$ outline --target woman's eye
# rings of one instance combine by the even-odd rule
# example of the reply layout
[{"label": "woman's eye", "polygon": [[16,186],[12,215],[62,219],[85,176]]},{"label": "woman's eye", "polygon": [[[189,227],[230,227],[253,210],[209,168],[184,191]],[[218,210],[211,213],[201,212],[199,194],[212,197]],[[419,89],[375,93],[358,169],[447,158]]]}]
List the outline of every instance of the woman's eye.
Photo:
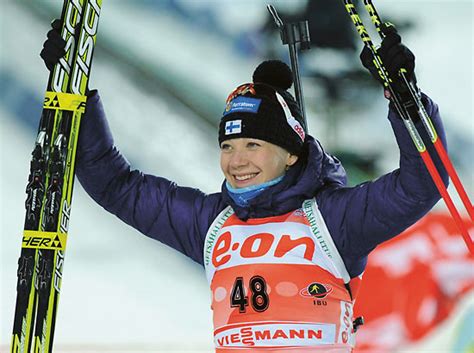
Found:
[{"label": "woman's eye", "polygon": [[247,147],[250,148],[255,148],[260,146],[261,145],[255,142],[249,142],[248,144],[247,142]]},{"label": "woman's eye", "polygon": [[221,150],[224,151],[229,151],[231,148],[232,147],[228,144],[222,144],[221,146]]}]

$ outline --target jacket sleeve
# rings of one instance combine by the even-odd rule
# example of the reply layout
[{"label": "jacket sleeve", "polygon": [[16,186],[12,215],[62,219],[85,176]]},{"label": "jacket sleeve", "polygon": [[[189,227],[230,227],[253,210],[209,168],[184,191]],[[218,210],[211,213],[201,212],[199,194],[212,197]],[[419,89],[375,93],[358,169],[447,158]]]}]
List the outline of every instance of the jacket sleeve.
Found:
[{"label": "jacket sleeve", "polygon": [[[432,179],[403,122],[396,112],[390,109],[388,117],[393,129],[400,152],[399,168],[373,181],[364,183],[354,187],[340,188],[325,191],[318,195],[318,200],[328,227],[351,275],[357,275],[362,272],[366,262],[366,256],[379,244],[399,234],[426,214],[440,199],[440,195]],[[431,99],[424,95],[423,100],[426,109],[445,148],[446,140],[437,105]],[[433,160],[445,184],[448,185],[448,176],[429,139],[421,121],[417,121],[416,127],[422,137]]]},{"label": "jacket sleeve", "polygon": [[218,213],[223,207],[220,194],[207,195],[196,189],[178,186],[173,182],[163,178],[145,174],[137,170],[131,170],[129,163],[114,146],[112,135],[106,120],[104,110],[97,92],[88,98],[86,112],[82,120],[77,155],[76,176],[88,194],[102,207],[142,233],[155,239],[181,252],[199,263],[203,264],[203,243],[208,228]]}]

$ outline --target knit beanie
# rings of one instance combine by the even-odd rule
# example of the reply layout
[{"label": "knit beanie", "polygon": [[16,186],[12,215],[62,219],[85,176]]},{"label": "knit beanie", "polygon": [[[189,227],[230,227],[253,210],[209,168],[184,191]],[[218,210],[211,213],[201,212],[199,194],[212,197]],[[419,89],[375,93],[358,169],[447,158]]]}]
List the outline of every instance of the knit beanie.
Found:
[{"label": "knit beanie", "polygon": [[305,128],[301,112],[295,100],[287,90],[291,87],[293,80],[291,70],[285,63],[277,60],[270,60],[260,64],[253,73],[253,83],[246,83],[239,86],[228,96],[225,109],[219,125],[219,144],[226,140],[238,138],[254,138],[266,141],[281,147],[292,154],[300,155],[305,138]]}]

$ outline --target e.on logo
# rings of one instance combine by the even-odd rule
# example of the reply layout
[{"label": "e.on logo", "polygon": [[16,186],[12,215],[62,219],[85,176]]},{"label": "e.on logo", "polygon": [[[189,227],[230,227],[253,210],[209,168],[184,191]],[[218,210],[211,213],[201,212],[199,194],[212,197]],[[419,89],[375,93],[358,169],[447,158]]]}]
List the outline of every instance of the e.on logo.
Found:
[{"label": "e.on logo", "polygon": [[310,261],[314,258],[315,244],[312,238],[306,236],[294,237],[294,240],[290,235],[284,234],[279,236],[269,233],[263,232],[244,237],[241,241],[238,240],[234,241],[230,231],[227,231],[220,235],[212,251],[212,263],[215,268],[226,264],[232,260],[237,262],[244,258],[246,259],[268,257],[274,260],[269,262],[277,262],[294,249],[299,247],[299,251],[304,259]]}]

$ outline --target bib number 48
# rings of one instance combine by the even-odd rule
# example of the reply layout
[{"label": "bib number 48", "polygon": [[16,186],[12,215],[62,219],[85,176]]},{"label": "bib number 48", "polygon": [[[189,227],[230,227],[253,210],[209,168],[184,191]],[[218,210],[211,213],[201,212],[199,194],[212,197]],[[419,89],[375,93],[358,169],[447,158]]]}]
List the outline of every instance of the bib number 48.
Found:
[{"label": "bib number 48", "polygon": [[[266,291],[266,282],[262,277],[258,276],[253,276],[249,282],[249,286],[251,294],[250,302],[253,309],[258,312],[263,312],[268,308],[269,304],[269,299],[268,295]],[[249,300],[247,295],[246,295],[242,277],[237,277],[234,283],[232,290],[230,299],[231,307],[238,307],[240,313],[246,313],[246,308],[249,304]]]}]

